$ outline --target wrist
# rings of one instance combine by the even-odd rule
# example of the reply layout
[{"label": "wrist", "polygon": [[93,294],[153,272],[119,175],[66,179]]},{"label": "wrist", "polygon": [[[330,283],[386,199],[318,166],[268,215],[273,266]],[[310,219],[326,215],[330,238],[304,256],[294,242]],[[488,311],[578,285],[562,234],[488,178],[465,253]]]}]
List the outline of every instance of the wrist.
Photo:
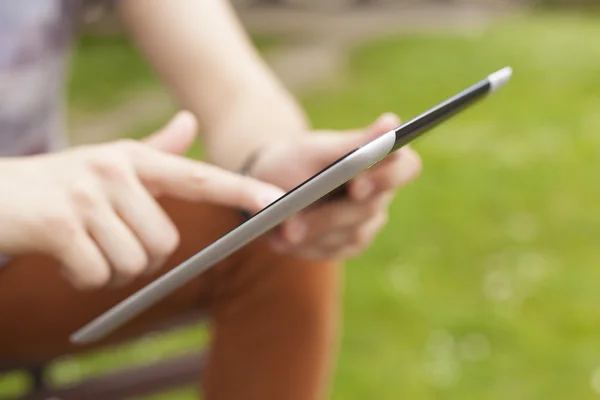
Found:
[{"label": "wrist", "polygon": [[240,174],[247,176],[252,176],[252,172],[262,150],[262,146],[261,148],[256,149],[248,154],[241,167],[239,171]]},{"label": "wrist", "polygon": [[208,126],[206,126],[205,135],[207,154],[209,161],[223,168],[234,171],[240,171],[256,152],[276,142],[291,139],[305,133],[308,129],[307,119],[297,104],[291,100],[264,93],[259,94],[255,93],[238,97],[221,117]]}]

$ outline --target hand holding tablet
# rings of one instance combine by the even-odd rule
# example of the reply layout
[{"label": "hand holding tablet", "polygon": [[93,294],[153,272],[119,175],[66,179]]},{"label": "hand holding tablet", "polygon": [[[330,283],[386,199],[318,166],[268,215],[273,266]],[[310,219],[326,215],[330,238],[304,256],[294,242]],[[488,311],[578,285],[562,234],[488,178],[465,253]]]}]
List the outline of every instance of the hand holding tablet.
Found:
[{"label": "hand holding tablet", "polygon": [[221,238],[195,255],[103,314],[73,334],[70,340],[76,343],[87,343],[100,339],[122,325],[235,251],[278,225],[291,216],[323,198],[338,195],[343,192],[345,183],[430,129],[498,89],[510,79],[513,70],[507,67],[490,75],[485,79],[468,88],[415,118],[353,150],[298,186]]}]

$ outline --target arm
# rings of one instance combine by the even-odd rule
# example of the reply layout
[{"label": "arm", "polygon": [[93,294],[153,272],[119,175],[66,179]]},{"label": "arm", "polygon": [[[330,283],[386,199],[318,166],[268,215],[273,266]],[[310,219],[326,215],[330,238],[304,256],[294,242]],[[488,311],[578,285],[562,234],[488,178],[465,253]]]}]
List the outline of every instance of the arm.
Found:
[{"label": "arm", "polygon": [[[324,132],[309,135],[306,120],[299,106],[270,72],[250,43],[226,0],[127,0],[121,2],[123,19],[143,52],[183,104],[199,118],[203,125],[203,139],[210,161],[224,168],[238,170],[255,150],[261,150],[249,173],[253,177],[288,191],[357,146],[395,127],[399,122],[395,116],[384,116],[370,127],[341,134]],[[420,159],[410,148],[404,148],[349,182],[349,195],[335,202],[304,211],[281,225],[271,238],[275,249],[304,257],[325,259],[344,258],[359,254],[368,246],[386,220],[388,207],[395,190],[415,178],[420,170]]]},{"label": "arm", "polygon": [[168,84],[181,103],[198,117],[202,125],[201,133],[210,160],[219,166],[236,170],[253,151],[274,140],[300,134],[307,130],[307,122],[298,104],[272,74],[253,46],[237,20],[229,3],[225,0],[198,1],[194,0],[128,0],[121,3],[121,14],[134,39],[160,75]]}]

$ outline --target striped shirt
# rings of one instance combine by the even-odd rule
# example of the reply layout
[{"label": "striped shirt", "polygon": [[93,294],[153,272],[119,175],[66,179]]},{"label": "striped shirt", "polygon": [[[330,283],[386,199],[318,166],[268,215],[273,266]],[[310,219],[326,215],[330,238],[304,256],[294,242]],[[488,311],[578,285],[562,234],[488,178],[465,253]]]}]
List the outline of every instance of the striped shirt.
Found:
[{"label": "striped shirt", "polygon": [[74,32],[78,0],[0,0],[0,157],[26,155],[51,151],[65,145],[65,136],[63,109],[64,86],[67,59]]},{"label": "striped shirt", "polygon": [[[75,29],[78,0],[0,0],[0,157],[31,155],[55,150],[66,145],[63,112],[63,104],[66,64]],[[0,266],[8,260],[0,255]]]}]

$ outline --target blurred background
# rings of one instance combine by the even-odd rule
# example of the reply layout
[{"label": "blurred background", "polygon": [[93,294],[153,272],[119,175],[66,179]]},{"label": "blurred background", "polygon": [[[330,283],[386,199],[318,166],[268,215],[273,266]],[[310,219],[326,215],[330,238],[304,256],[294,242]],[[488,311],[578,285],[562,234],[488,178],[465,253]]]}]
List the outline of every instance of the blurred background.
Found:
[{"label": "blurred background", "polygon": [[[600,17],[598,0],[280,0],[235,0],[236,9],[258,47],[284,83],[299,96],[316,128],[350,128],[367,125],[382,112],[393,111],[406,120],[507,64],[515,68],[512,82],[502,91],[414,143],[424,160],[423,176],[396,196],[389,224],[368,252],[348,265],[346,271],[342,340],[332,399],[595,399],[600,397],[600,77]],[[111,9],[103,1],[89,1],[72,65],[69,120],[74,143],[100,142],[119,136],[140,136],[162,125],[176,109],[164,88],[123,34]],[[206,327],[194,326],[176,334],[150,336],[120,350],[60,361],[51,372],[55,382],[68,382],[133,363],[150,363],[206,344]],[[17,391],[23,381],[16,375],[1,378],[0,390]],[[197,395],[189,388],[155,398],[192,399]],[[190,155],[201,158],[200,147]]]}]

